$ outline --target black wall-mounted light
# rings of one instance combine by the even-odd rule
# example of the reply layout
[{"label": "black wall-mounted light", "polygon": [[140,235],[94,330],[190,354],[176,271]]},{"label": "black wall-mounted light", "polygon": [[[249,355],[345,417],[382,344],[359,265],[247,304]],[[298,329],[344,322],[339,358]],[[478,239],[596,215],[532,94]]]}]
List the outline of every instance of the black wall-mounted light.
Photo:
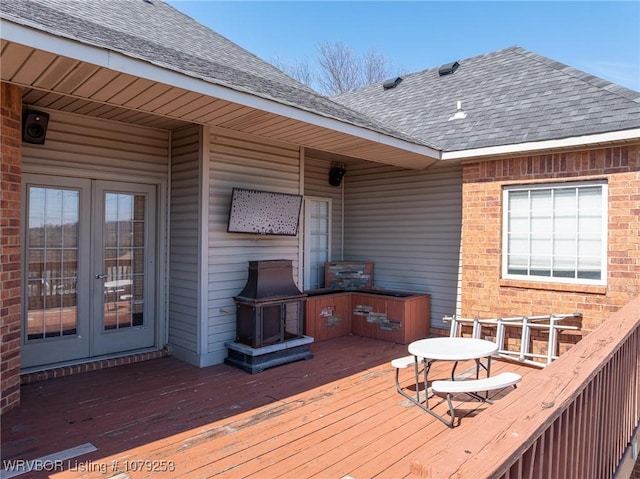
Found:
[{"label": "black wall-mounted light", "polygon": [[346,169],[341,166],[334,165],[330,168],[329,173],[329,184],[332,186],[340,186],[343,177],[346,173]]},{"label": "black wall-mounted light", "polygon": [[25,143],[40,144],[44,144],[46,135],[49,118],[49,114],[44,112],[33,110],[28,110],[23,112],[22,139]]}]

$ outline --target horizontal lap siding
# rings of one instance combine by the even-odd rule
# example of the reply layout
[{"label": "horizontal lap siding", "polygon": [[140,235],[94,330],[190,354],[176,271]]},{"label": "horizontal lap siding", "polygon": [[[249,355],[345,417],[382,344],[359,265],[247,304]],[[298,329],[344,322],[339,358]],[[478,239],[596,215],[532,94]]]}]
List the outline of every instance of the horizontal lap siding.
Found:
[{"label": "horizontal lap siding", "polygon": [[176,354],[188,360],[190,356],[198,354],[198,283],[199,239],[200,235],[198,210],[200,175],[199,127],[195,126],[174,131],[172,135],[171,192],[170,260],[169,307],[169,343],[177,349]]},{"label": "horizontal lap siding", "polygon": [[234,187],[262,190],[299,195],[300,166],[299,149],[290,145],[272,142],[268,143],[247,135],[233,135],[213,129],[211,133],[209,171],[209,195],[208,320],[208,352],[213,362],[221,362],[227,354],[224,342],[235,339],[235,304],[233,299],[246,284],[249,261],[260,260],[287,259],[294,261],[294,277],[297,281],[298,237],[276,236],[265,236],[231,233],[226,233],[231,194]]},{"label": "horizontal lap siding", "polygon": [[37,173],[49,173],[57,175],[120,181],[143,181],[147,178],[155,181],[167,179],[169,136],[167,131],[154,129],[51,110],[44,110],[50,113],[45,145],[23,144],[23,154],[25,171]]},{"label": "horizontal lap siding", "polygon": [[350,166],[345,199],[345,260],[374,261],[374,281],[376,287],[422,292],[431,294],[431,328],[447,328],[441,317],[456,313],[460,247],[462,178],[460,166],[443,167],[421,172],[406,170],[370,163],[359,163]]}]

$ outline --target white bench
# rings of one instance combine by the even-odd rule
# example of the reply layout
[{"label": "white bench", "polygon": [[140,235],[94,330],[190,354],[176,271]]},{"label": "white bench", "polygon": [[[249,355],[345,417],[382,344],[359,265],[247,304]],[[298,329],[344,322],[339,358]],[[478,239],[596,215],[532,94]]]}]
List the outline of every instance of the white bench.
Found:
[{"label": "white bench", "polygon": [[391,361],[391,366],[397,369],[402,369],[406,368],[415,364],[415,356],[411,355],[400,358],[397,358]]},{"label": "white bench", "polygon": [[454,427],[455,411],[452,404],[451,398],[452,394],[465,393],[469,394],[473,397],[482,401],[488,401],[488,399],[479,395],[478,392],[486,392],[494,390],[501,389],[511,386],[515,388],[517,383],[521,381],[522,375],[512,372],[503,372],[498,375],[482,379],[462,380],[437,380],[432,383],[432,391],[435,393],[446,393],[450,412],[450,421],[446,423],[451,427]]},{"label": "white bench", "polygon": [[[405,392],[400,384],[399,379],[399,373],[400,369],[405,369],[409,367],[414,367],[416,358],[414,355],[408,355],[408,356],[397,358],[391,361],[391,366],[395,368],[396,372],[395,377],[396,388],[398,392],[409,399],[413,401],[419,401],[419,392],[416,385],[416,397],[415,399],[409,395]],[[422,358],[418,357],[418,361],[421,362]]]},{"label": "white bench", "polygon": [[504,372],[494,376],[482,379],[462,380],[437,380],[432,383],[432,388],[434,392],[446,393],[450,394],[475,392],[484,391],[489,391],[503,388],[514,385],[521,381],[522,377],[518,374],[513,372]]}]

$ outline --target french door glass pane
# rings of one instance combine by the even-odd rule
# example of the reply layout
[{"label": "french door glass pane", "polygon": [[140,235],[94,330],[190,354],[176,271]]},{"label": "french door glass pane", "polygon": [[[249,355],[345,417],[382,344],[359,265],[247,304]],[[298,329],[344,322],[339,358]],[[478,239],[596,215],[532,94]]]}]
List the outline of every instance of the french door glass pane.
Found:
[{"label": "french door glass pane", "polygon": [[78,279],[79,191],[67,189],[38,187],[29,187],[28,192],[29,209],[28,213],[26,258],[27,262],[27,341],[77,334],[78,321],[76,288]]},{"label": "french door glass pane", "polygon": [[105,193],[105,208],[104,269],[106,276],[104,287],[104,330],[115,330],[143,325],[144,286],[145,242],[145,216],[146,196],[126,193]]}]

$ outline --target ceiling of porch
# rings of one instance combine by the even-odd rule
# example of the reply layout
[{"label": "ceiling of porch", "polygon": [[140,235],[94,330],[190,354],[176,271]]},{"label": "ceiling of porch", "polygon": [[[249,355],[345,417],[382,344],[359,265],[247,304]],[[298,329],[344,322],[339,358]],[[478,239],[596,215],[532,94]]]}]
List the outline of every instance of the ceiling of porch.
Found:
[{"label": "ceiling of porch", "polygon": [[0,47],[1,79],[23,87],[23,101],[25,105],[86,115],[156,128],[171,130],[187,124],[209,125],[286,142],[328,153],[414,169],[423,169],[438,160],[423,153],[424,147],[416,144],[414,148],[404,140],[378,141],[383,135],[375,131],[351,132],[355,126],[346,124],[343,132],[322,124],[323,118],[316,124],[208,95],[59,55],[3,39]]}]

